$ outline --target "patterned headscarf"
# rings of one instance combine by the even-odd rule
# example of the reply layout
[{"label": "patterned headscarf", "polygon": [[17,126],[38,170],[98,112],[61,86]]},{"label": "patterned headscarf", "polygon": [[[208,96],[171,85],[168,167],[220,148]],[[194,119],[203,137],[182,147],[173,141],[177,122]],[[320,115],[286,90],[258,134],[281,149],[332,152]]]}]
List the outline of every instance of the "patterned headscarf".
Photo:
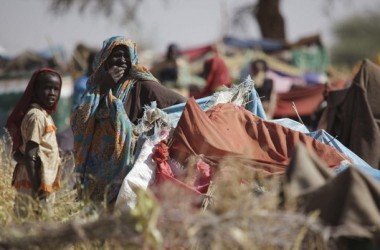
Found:
[{"label": "patterned headscarf", "polygon": [[9,133],[12,138],[13,146],[12,150],[15,151],[18,149],[22,142],[21,133],[21,124],[23,119],[25,115],[29,109],[32,103],[37,103],[49,114],[53,114],[56,110],[58,103],[60,95],[60,91],[57,99],[55,103],[52,107],[46,107],[41,104],[39,100],[35,98],[36,85],[38,77],[42,72],[51,72],[57,75],[59,78],[62,87],[62,80],[60,74],[56,71],[52,69],[48,68],[40,68],[34,72],[23,94],[8,119],[5,126]]},{"label": "patterned headscarf", "polygon": [[[87,89],[77,108],[73,113],[71,119],[71,123],[74,135],[74,147],[77,172],[81,174],[83,178],[83,184],[85,189],[93,190],[100,183],[104,183],[109,184],[107,197],[108,201],[115,199],[118,192],[118,185],[113,185],[121,182],[129,170],[129,165],[131,157],[131,145],[132,125],[124,108],[124,104],[133,85],[139,80],[152,80],[157,81],[151,73],[145,68],[138,65],[138,60],[136,44],[125,36],[116,36],[108,39],[103,42],[103,47],[96,56],[93,67],[94,71],[87,83]],[[131,67],[124,81],[119,83],[105,95],[101,96],[100,91],[100,85],[105,84],[101,75],[105,73],[104,64],[114,48],[121,45],[126,47],[129,52]],[[95,117],[107,117],[106,121],[111,121],[112,127],[107,124],[98,124],[95,132]],[[100,105],[102,99],[104,99],[103,105]],[[106,160],[104,155],[110,156]],[[92,135],[97,134],[96,138]]]},{"label": "patterned headscarf", "polygon": [[148,69],[143,66],[138,65],[138,56],[136,43],[129,39],[125,36],[114,36],[104,41],[102,49],[96,54],[95,59],[93,63],[93,69],[94,71],[87,85],[92,86],[99,84],[98,79],[99,79],[99,75],[104,68],[104,64],[112,52],[113,49],[117,46],[125,46],[129,54],[132,68],[129,71],[127,80],[122,84],[119,85],[125,85],[126,82],[130,83],[128,80],[150,80],[157,81],[157,79],[150,73]]}]

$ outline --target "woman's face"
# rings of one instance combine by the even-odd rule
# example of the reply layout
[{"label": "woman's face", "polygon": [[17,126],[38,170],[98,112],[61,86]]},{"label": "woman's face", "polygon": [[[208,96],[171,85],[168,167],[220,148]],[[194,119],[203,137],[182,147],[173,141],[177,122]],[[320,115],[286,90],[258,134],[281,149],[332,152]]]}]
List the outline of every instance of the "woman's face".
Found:
[{"label": "woman's face", "polygon": [[[113,49],[111,53],[108,57],[105,63],[105,69],[114,81],[113,85],[114,84],[118,83],[124,76],[128,74],[128,73],[131,68],[131,62],[129,53],[126,47],[122,45],[119,45],[114,48]],[[112,87],[114,86],[109,86]]]},{"label": "woman's face", "polygon": [[106,61],[106,69],[110,69],[112,67],[116,67],[125,72],[127,72],[131,67],[131,61],[129,53],[126,47],[122,45],[119,45],[114,48],[109,56]]},{"label": "woman's face", "polygon": [[43,106],[48,107],[53,107],[55,103],[59,100],[59,95],[61,87],[61,84],[60,79],[57,75],[53,74],[48,74],[44,75],[39,75],[37,81],[36,96],[38,100]]}]

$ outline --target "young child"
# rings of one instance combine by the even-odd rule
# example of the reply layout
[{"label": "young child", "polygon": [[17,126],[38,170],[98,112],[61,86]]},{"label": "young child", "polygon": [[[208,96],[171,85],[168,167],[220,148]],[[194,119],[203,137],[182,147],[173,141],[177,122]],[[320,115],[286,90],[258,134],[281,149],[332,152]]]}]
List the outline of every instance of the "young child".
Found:
[{"label": "young child", "polygon": [[55,112],[60,96],[62,82],[60,74],[51,69],[45,68],[41,68],[33,74],[24,93],[6,122],[6,127],[13,141],[13,154],[14,158],[17,163],[13,175],[12,185],[16,188],[17,192],[15,203],[15,211],[18,216],[27,217],[31,199],[35,199],[42,203],[48,203],[53,197],[53,193],[60,187],[59,168],[60,161],[59,154],[59,150],[56,138],[56,129],[51,114]]}]

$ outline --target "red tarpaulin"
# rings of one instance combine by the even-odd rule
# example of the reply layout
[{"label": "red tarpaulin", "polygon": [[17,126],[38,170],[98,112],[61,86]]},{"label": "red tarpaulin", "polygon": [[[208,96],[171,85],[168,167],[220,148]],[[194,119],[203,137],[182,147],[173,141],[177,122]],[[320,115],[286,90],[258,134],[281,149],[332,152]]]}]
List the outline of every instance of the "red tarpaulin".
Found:
[{"label": "red tarpaulin", "polygon": [[208,45],[206,46],[200,47],[188,49],[182,50],[181,53],[183,55],[190,61],[196,60],[197,59],[201,57],[207,53],[213,51],[215,51],[215,46],[213,45]]},{"label": "red tarpaulin", "polygon": [[193,98],[190,98],[187,103],[173,135],[173,142],[170,149],[170,153],[172,157],[183,164],[190,155],[204,155],[204,157],[217,162],[227,156],[245,159],[260,163],[263,166],[262,171],[268,174],[283,173],[289,162],[290,157],[295,145],[301,142],[309,149],[313,151],[326,162],[328,166],[332,168],[340,164],[345,158],[332,147],[324,144],[304,134],[271,122],[266,121],[254,115],[249,111],[241,107],[229,103],[225,104],[219,104],[205,112],[198,106]]},{"label": "red tarpaulin", "polygon": [[318,85],[308,86],[303,87],[290,90],[289,92],[278,94],[277,99],[277,105],[276,110],[274,114],[275,117],[295,117],[296,113],[292,107],[294,101],[294,103],[298,112],[300,116],[309,116],[313,114],[316,110],[321,102],[322,102],[324,97],[323,94],[325,90],[325,85],[319,84]]}]

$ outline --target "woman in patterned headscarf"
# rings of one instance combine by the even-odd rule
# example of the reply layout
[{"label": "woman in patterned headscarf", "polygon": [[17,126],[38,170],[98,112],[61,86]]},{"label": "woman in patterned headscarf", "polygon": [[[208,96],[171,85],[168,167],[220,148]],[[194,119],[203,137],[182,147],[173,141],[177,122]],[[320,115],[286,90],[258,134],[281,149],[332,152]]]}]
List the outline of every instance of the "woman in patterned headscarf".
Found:
[{"label": "woman in patterned headscarf", "polygon": [[105,40],[102,48],[96,56],[94,64],[94,71],[87,83],[87,89],[78,107],[73,113],[71,121],[74,134],[74,147],[76,167],[81,179],[83,190],[82,194],[94,201],[102,201],[105,197],[108,204],[113,204],[116,198],[123,179],[129,170],[129,165],[132,153],[131,148],[132,128],[142,116],[144,106],[150,105],[152,101],[157,101],[157,107],[162,108],[187,101],[184,97],[161,85],[146,68],[138,65],[138,60],[136,44],[125,36],[117,36]]}]

